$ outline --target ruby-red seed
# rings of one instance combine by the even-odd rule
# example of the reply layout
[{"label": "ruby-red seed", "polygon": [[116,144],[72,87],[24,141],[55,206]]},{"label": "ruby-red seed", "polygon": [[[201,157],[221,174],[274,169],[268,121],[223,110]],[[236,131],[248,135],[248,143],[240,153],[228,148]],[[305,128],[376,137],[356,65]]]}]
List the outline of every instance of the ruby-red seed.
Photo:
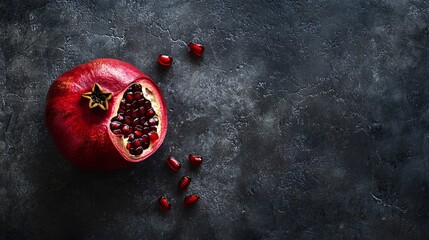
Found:
[{"label": "ruby-red seed", "polygon": [[166,212],[170,210],[171,209],[171,205],[169,201],[168,201],[166,197],[162,196],[158,198],[158,204],[161,209]]},{"label": "ruby-red seed", "polygon": [[175,158],[170,156],[167,160],[167,164],[171,170],[175,172],[180,171],[178,170],[182,167],[181,166],[180,162],[175,159]]},{"label": "ruby-red seed", "polygon": [[189,206],[194,204],[201,198],[197,195],[191,194],[193,195],[190,195],[186,197],[185,196],[184,203],[185,206]]},{"label": "ruby-red seed", "polygon": [[179,188],[183,190],[186,190],[189,185],[191,181],[191,178],[188,176],[183,176],[180,180],[178,186],[179,184]]},{"label": "ruby-red seed", "polygon": [[151,142],[152,142],[158,139],[159,137],[157,133],[155,132],[150,132],[149,134],[149,138]]},{"label": "ruby-red seed", "polygon": [[200,166],[202,163],[202,157],[199,155],[195,155],[189,154],[188,159],[191,164],[195,166]]},{"label": "ruby-red seed", "polygon": [[200,44],[194,43],[195,42],[191,42],[188,44],[188,48],[190,52],[199,57],[201,57],[202,56],[204,51],[204,47]]},{"label": "ruby-red seed", "polygon": [[173,62],[173,58],[170,56],[164,54],[160,54],[158,58],[158,63],[163,66],[167,67],[171,66],[172,62]]}]

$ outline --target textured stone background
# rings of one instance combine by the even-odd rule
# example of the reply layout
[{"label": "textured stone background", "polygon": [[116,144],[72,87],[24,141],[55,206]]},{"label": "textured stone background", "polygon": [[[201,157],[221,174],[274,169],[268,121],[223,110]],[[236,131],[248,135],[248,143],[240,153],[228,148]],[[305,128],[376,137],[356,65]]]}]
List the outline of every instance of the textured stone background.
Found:
[{"label": "textured stone background", "polygon": [[[429,233],[429,84],[428,80],[429,20],[429,2],[420,0],[274,1],[247,0],[201,1],[129,1],[102,0],[94,1],[2,0],[0,7],[0,239],[354,239],[425,239]],[[59,154],[47,133],[43,120],[46,93],[52,81],[63,72],[79,64],[100,57],[118,58],[133,64],[155,79],[163,90],[169,106],[170,126],[165,144],[151,159],[127,170],[111,173],[87,173],[74,168]],[[183,161],[189,152],[197,152],[207,157],[202,167],[194,172],[185,164],[180,173],[172,174],[163,162],[171,154]],[[182,208],[183,193],[177,191],[176,182],[186,172],[194,179],[188,191],[202,196],[198,205],[190,209]],[[194,59],[187,53],[186,43],[192,40],[204,44],[207,50],[201,60]],[[157,66],[156,58],[159,53],[171,54],[176,59],[171,69],[163,70]],[[166,194],[174,205],[167,215],[158,210],[155,199]]]}]

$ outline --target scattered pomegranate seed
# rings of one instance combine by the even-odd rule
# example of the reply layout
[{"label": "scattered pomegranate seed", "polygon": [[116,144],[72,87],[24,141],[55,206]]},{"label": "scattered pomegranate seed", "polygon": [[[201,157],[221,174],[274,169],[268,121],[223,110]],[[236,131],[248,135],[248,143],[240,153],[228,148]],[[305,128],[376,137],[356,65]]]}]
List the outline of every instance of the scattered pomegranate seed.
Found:
[{"label": "scattered pomegranate seed", "polygon": [[197,195],[196,195],[192,194],[194,195],[190,195],[186,197],[185,197],[184,201],[184,205],[187,206],[189,206],[194,204],[201,198]]},{"label": "scattered pomegranate seed", "polygon": [[204,47],[200,44],[194,43],[195,42],[191,42],[188,44],[188,48],[190,52],[199,57],[201,57],[202,56],[204,51]]},{"label": "scattered pomegranate seed", "polygon": [[158,58],[158,63],[163,66],[168,67],[172,64],[173,60],[174,59],[170,56],[162,54],[160,54]]},{"label": "scattered pomegranate seed", "polygon": [[202,163],[202,157],[199,155],[195,155],[189,154],[188,159],[192,165],[196,166],[200,166]]},{"label": "scattered pomegranate seed", "polygon": [[158,198],[158,204],[161,209],[166,212],[170,210],[171,209],[171,205],[169,201],[168,201],[166,197],[162,196]]},{"label": "scattered pomegranate seed", "polygon": [[182,167],[181,166],[180,162],[175,159],[175,158],[171,156],[167,158],[167,161],[166,159],[167,164],[171,170],[175,172],[180,171],[178,170]]},{"label": "scattered pomegranate seed", "polygon": [[183,190],[186,190],[189,185],[191,181],[191,178],[188,176],[184,176],[180,179],[179,184],[179,188]]}]

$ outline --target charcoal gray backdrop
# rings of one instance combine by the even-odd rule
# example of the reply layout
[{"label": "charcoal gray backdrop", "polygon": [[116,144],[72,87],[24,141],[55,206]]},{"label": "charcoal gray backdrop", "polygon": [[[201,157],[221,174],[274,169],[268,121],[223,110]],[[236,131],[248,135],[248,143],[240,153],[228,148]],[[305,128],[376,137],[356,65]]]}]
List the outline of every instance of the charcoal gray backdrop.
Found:
[{"label": "charcoal gray backdrop", "polygon": [[[274,1],[126,1],[102,0],[94,1],[2,0],[0,7],[0,239],[425,239],[429,233],[429,83],[428,79],[429,19],[429,2],[420,0]],[[99,57],[118,58],[133,64],[156,80],[163,91],[169,108],[170,124],[166,142],[152,158],[130,169],[111,173],[87,173],[74,168],[56,151],[43,122],[46,92],[56,77],[74,66]],[[194,59],[188,54],[186,44],[189,40],[201,43],[207,48],[202,59]],[[185,160],[189,152],[201,153],[206,159],[200,169],[191,170]],[[170,173],[164,161],[171,154],[186,164],[178,174]],[[186,210],[181,205],[186,193],[197,193],[202,197],[197,206]],[[157,67],[156,58],[161,52],[174,56],[174,64],[167,70]],[[171,199],[174,208],[168,213],[160,212],[155,201],[162,194]],[[189,190],[184,194],[177,190],[176,182],[185,173],[194,178]]]}]

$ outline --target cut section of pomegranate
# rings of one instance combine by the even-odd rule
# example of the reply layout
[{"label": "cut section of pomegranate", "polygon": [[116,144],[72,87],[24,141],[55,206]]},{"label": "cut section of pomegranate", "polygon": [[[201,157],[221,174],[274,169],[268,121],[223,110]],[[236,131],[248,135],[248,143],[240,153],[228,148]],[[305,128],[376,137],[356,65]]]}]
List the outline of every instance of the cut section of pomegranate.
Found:
[{"label": "cut section of pomegranate", "polygon": [[[117,110],[117,115],[112,118],[110,124],[110,129],[116,136],[123,137],[126,147],[130,154],[138,157],[141,154],[158,140],[158,131],[159,117],[153,108],[150,100],[144,97],[149,95],[146,89],[142,89],[142,85],[138,83],[134,83],[127,89],[120,102],[118,112]],[[139,101],[143,103],[142,106],[139,106]],[[144,126],[152,126],[149,128]]]}]

